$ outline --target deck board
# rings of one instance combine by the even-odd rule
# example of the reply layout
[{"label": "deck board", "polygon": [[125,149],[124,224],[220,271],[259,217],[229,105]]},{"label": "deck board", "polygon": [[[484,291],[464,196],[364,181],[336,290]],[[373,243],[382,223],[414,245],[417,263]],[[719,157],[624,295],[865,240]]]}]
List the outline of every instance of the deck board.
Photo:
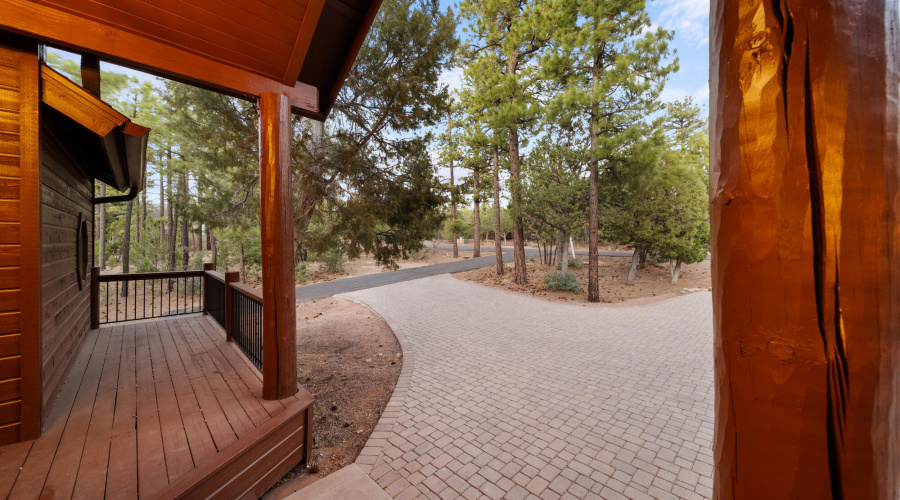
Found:
[{"label": "deck board", "polygon": [[177,398],[175,394],[167,361],[160,339],[158,330],[159,322],[149,322],[147,326],[148,338],[153,375],[155,381],[160,423],[168,482],[184,474],[193,468],[193,463],[183,421],[179,410]]},{"label": "deck board", "polygon": [[189,449],[193,464],[198,464],[214,455],[217,450],[209,428],[200,410],[199,404],[190,383],[168,326],[168,322],[158,322],[160,340],[165,354],[174,389],[177,404],[184,426],[185,435],[189,443]]},{"label": "deck board", "polygon": [[113,416],[116,403],[116,389],[118,382],[123,326],[112,329],[98,391],[84,448],[84,457],[80,464],[75,484],[74,498],[97,498],[104,495],[107,476],[110,442],[113,424]]},{"label": "deck board", "polygon": [[166,463],[159,417],[156,387],[156,383],[151,365],[150,352],[146,322],[136,324],[136,356],[137,392],[140,396],[137,400],[137,417],[140,424],[137,429],[138,483],[140,496],[147,498],[160,489],[163,485],[168,483],[168,475],[166,471]]},{"label": "deck board", "polygon": [[[199,495],[225,480],[239,491],[261,492],[302,458],[305,411],[314,400],[308,393],[280,401],[263,401],[261,375],[232,344],[226,343],[222,331],[205,316],[188,315],[180,317],[107,326],[88,333],[66,378],[39,439],[0,447],[0,498],[116,498],[193,497],[193,487]],[[247,458],[258,455],[261,460],[247,462]]]}]

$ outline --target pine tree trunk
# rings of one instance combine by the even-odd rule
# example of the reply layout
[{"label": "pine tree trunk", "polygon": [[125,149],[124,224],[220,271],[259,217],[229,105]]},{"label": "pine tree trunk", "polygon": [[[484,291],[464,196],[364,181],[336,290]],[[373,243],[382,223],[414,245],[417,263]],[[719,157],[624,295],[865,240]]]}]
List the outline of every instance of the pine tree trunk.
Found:
[{"label": "pine tree trunk", "polygon": [[240,246],[240,262],[239,260],[240,268],[240,281],[243,282],[245,281],[245,259],[244,246],[242,243]]},{"label": "pine tree trunk", "polygon": [[480,205],[481,201],[479,192],[480,182],[480,175],[479,170],[477,167],[473,172],[475,186],[473,199],[474,203],[473,221],[474,225],[474,238],[473,243],[474,247],[473,254],[473,258],[477,258],[481,256],[481,228]]},{"label": "pine tree trunk", "polygon": [[146,233],[147,205],[148,207],[147,178],[147,166],[145,161],[143,166],[142,197],[142,209],[140,222],[142,230]]},{"label": "pine tree trunk", "polygon": [[[122,272],[127,275],[130,271],[130,264],[129,259],[131,239],[131,223],[133,207],[133,201],[126,201],[126,214],[125,221],[124,238],[122,254]],[[128,286],[123,286],[121,290],[121,297],[128,297]]]},{"label": "pine tree trunk", "polygon": [[[459,258],[458,247],[458,236],[456,226],[457,216],[456,195],[455,190],[454,167],[453,159],[451,155],[450,163],[451,199],[451,208],[452,234],[453,241],[452,246],[453,249],[452,254],[454,258]],[[452,151],[452,129],[451,116],[448,112],[448,145],[450,150]]]},{"label": "pine tree trunk", "polygon": [[633,286],[635,281],[636,273],[639,261],[640,251],[640,247],[635,247],[632,258],[631,264],[627,278],[626,283],[629,286]]},{"label": "pine tree trunk", "polygon": [[671,284],[677,284],[680,274],[680,270],[682,263],[682,259],[678,258],[675,262],[674,266],[671,273]]},{"label": "pine tree trunk", "polygon": [[[589,260],[587,294],[588,292],[588,302],[600,302],[599,285],[599,260],[598,256],[599,244],[598,225],[599,227],[598,189],[599,177],[597,156],[596,151],[598,135],[598,112],[596,104],[592,110],[590,121],[590,143],[591,151],[589,157],[589,168],[590,172],[589,187],[589,242],[588,246]],[[599,82],[599,60],[595,56],[593,70],[593,89],[597,89]],[[633,283],[633,276],[631,272],[628,279]]]},{"label": "pine tree trunk", "polygon": [[569,260],[566,254],[568,250],[568,236],[564,233],[560,233],[560,242],[557,253],[559,257],[559,267],[562,272],[565,273],[568,271],[568,262]]},{"label": "pine tree trunk", "polygon": [[135,243],[140,243],[141,239],[140,215],[141,213],[141,202],[140,198],[137,198],[137,202],[134,211],[134,236]]},{"label": "pine tree trunk", "polygon": [[[99,250],[99,260],[98,265],[102,271],[106,269],[106,203],[99,205],[99,219],[98,228]],[[100,197],[106,197],[106,184],[101,182],[100,185]]]},{"label": "pine tree trunk", "polygon": [[208,251],[212,250],[212,234],[208,225],[207,224],[206,241],[206,250]]},{"label": "pine tree trunk", "polygon": [[494,241],[497,275],[501,277],[504,273],[502,245],[500,237],[501,223],[500,191],[499,174],[499,154],[498,149],[495,145],[493,152],[493,217]]},{"label": "pine tree trunk", "polygon": [[[182,264],[182,270],[187,270],[189,263],[189,237],[188,222],[186,217],[182,216],[181,227]],[[187,182],[187,176],[183,173],[180,180],[179,190],[183,205],[186,204],[188,187]]]},{"label": "pine tree trunk", "polygon": [[189,263],[189,256],[190,252],[189,247],[189,239],[188,222],[184,218],[181,222],[181,234],[182,264],[182,270],[187,270]]},{"label": "pine tree trunk", "polygon": [[171,174],[167,174],[167,189],[169,202],[168,211],[168,224],[167,245],[168,255],[168,270],[171,271],[175,270],[176,228],[175,220],[177,219],[172,201],[172,185]]},{"label": "pine tree trunk", "polygon": [[[166,224],[162,219],[166,217],[166,206],[165,202],[166,198],[165,194],[166,192],[166,178],[160,171],[160,209],[159,213],[160,221],[160,245],[163,245],[167,240],[165,239],[166,235]],[[171,159],[171,152],[170,149],[167,153],[167,158]]]},{"label": "pine tree trunk", "polygon": [[212,243],[213,261],[215,267],[217,268],[218,247],[217,242],[217,238],[213,235],[211,239],[212,239]]},{"label": "pine tree trunk", "polygon": [[520,208],[520,195],[519,176],[520,170],[518,144],[518,131],[517,127],[511,127],[509,131],[510,178],[510,184],[512,193],[513,223],[513,232],[514,262],[515,266],[514,275],[514,280],[516,284],[527,284],[527,276],[525,250],[525,240],[523,223],[519,214]]}]

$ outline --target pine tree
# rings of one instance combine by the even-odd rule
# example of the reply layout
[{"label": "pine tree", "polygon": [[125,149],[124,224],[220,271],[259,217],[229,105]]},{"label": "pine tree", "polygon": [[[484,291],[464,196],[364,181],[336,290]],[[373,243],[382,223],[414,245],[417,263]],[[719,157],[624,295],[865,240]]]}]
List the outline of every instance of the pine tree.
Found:
[{"label": "pine tree", "polygon": [[521,211],[522,202],[521,197],[519,135],[523,128],[535,123],[540,111],[540,103],[536,96],[540,82],[534,61],[547,42],[534,22],[536,12],[547,3],[539,0],[464,0],[460,6],[462,14],[470,21],[469,27],[475,38],[463,51],[467,74],[481,74],[484,80],[478,98],[483,101],[483,107],[495,105],[495,112],[492,116],[492,128],[505,130],[508,141],[510,204],[513,210],[515,275],[514,280],[518,285],[527,283],[524,243],[524,223]]},{"label": "pine tree", "polygon": [[537,15],[542,31],[552,37],[555,42],[542,60],[542,69],[545,76],[563,84],[562,91],[555,96],[549,106],[548,118],[570,129],[572,124],[582,120],[587,123],[589,179],[589,268],[588,301],[599,302],[598,238],[600,168],[643,128],[647,119],[660,109],[659,96],[668,74],[677,69],[677,62],[666,62],[669,52],[668,43],[674,34],[661,28],[652,31],[644,0],[555,0]]}]

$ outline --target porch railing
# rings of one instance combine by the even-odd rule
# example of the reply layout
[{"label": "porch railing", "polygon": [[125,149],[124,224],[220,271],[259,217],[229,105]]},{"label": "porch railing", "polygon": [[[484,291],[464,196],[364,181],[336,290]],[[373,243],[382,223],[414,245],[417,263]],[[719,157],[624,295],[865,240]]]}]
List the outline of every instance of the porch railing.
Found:
[{"label": "porch railing", "polygon": [[208,314],[224,330],[227,341],[232,341],[259,370],[263,372],[263,297],[260,291],[239,282],[239,272],[218,273],[212,264],[205,264],[203,270],[148,273],[114,274],[101,275],[97,267],[92,269],[92,305],[91,327],[96,328],[103,324],[164,317],[194,313]]},{"label": "porch railing", "polygon": [[96,327],[102,324],[148,319],[201,312],[203,307],[204,285],[203,270],[101,275],[96,267],[92,269],[92,326]]},{"label": "porch railing", "polygon": [[261,292],[253,288],[238,282],[232,282],[230,288],[232,297],[231,304],[231,338],[257,368],[262,370],[263,360],[263,300]]}]

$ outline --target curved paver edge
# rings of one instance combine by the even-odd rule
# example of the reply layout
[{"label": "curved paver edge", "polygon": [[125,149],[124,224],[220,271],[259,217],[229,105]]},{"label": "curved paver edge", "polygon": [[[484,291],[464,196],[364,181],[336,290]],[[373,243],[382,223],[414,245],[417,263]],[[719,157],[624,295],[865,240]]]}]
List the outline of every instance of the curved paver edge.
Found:
[{"label": "curved paver edge", "polygon": [[409,390],[415,364],[415,357],[412,346],[403,331],[386,317],[364,302],[355,298],[350,297],[345,294],[336,294],[335,298],[346,300],[362,305],[379,317],[388,325],[397,340],[401,350],[401,371],[390,399],[372,433],[354,463],[360,467],[367,474],[371,471],[378,457],[380,456],[399,414]]}]

